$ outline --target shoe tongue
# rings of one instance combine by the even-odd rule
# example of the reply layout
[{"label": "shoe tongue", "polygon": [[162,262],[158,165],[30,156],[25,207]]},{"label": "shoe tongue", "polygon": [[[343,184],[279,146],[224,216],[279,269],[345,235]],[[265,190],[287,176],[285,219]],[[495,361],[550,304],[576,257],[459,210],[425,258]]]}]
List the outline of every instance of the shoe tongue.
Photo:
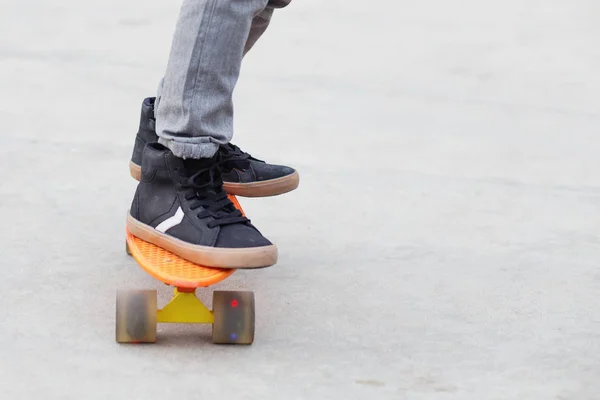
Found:
[{"label": "shoe tongue", "polygon": [[216,156],[211,158],[191,159],[183,159],[183,164],[186,169],[191,172],[194,173],[202,169],[206,169],[217,163]]},{"label": "shoe tongue", "polygon": [[181,159],[183,166],[187,172],[191,175],[201,170],[206,169],[211,169],[218,164],[218,154],[216,154],[212,157],[208,158],[201,158],[197,159],[189,158]]}]

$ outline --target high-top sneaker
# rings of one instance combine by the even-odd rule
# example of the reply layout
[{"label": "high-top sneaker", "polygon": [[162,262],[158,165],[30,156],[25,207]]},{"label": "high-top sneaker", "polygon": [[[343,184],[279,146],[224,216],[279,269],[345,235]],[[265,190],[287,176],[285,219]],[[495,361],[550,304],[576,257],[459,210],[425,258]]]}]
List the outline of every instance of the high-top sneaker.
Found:
[{"label": "high-top sneaker", "polygon": [[241,212],[232,203],[223,189],[218,152],[212,159],[186,160],[175,157],[169,149],[157,143],[151,143],[145,146],[142,159],[141,178],[135,194],[127,220],[127,228],[135,236],[154,244],[195,263],[211,267],[230,268],[258,268],[274,265],[277,260],[277,248],[259,232]]}]

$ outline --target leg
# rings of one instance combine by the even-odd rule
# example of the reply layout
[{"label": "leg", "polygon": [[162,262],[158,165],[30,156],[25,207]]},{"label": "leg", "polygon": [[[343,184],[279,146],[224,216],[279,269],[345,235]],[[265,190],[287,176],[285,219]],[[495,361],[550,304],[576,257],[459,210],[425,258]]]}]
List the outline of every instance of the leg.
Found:
[{"label": "leg", "polygon": [[233,117],[232,94],[238,78],[245,45],[249,37],[252,20],[267,7],[267,0],[184,0],[174,37],[170,56],[160,95],[155,106],[156,118],[156,130],[159,137],[159,142],[167,146],[176,156],[184,158],[205,158],[212,157],[221,145],[229,142],[233,134]]},{"label": "leg", "polygon": [[[185,1],[174,39],[168,74],[159,84],[158,98],[162,104],[158,112],[160,121],[155,120],[155,98],[148,98],[143,101],[139,127],[130,164],[131,175],[137,180],[141,179],[143,151],[146,144],[159,141],[157,129],[161,137],[160,141],[171,149],[176,156],[188,158],[207,158],[214,154],[214,148],[218,145],[225,190],[231,194],[252,197],[260,197],[278,195],[295,189],[299,183],[299,175],[293,168],[266,163],[256,159],[232,144],[222,142],[231,140],[232,128],[231,93],[237,79],[241,58],[238,51],[233,58],[229,52],[223,55],[216,51],[207,52],[203,57],[194,57],[194,49],[208,46],[223,45],[221,38],[214,40],[210,23],[192,26],[207,31],[192,37],[186,21],[195,9],[203,12],[204,8],[191,9]],[[280,8],[288,4],[290,0],[271,0],[266,7],[253,17],[242,46],[242,55],[249,51],[268,27],[274,8]],[[223,66],[233,60],[236,64],[235,77],[225,89],[220,91],[211,89],[223,89],[223,82],[214,78],[229,76],[222,74]],[[188,54],[187,62],[180,72],[176,70],[180,54]],[[192,68],[198,73],[206,72],[206,76],[196,81],[188,79]],[[196,6],[209,4],[212,0],[197,0]],[[186,40],[189,48],[181,48]],[[196,66],[191,62],[197,60],[200,64]],[[242,35],[238,33],[234,36],[239,39]],[[203,39],[205,44],[196,44]],[[213,11],[212,18],[219,13]],[[235,2],[240,0],[221,0]],[[201,13],[200,17],[209,18]],[[209,37],[213,42],[207,43]],[[219,109],[220,104],[226,108]]]},{"label": "leg", "polygon": [[137,237],[166,249],[191,262],[211,267],[226,268],[253,268],[274,265],[277,259],[277,248],[259,232],[232,202],[223,188],[218,151],[219,145],[227,143],[232,135],[232,93],[237,80],[244,49],[253,18],[266,7],[267,0],[184,0],[174,38],[160,98],[154,103],[155,121],[151,116],[152,102],[144,103],[143,110],[149,111],[149,115],[142,114],[144,136],[149,140],[155,124],[160,143],[148,142],[142,149],[140,179],[127,220],[127,230]]},{"label": "leg", "polygon": [[[263,11],[253,18],[248,37],[246,41],[243,54],[245,55],[254,45],[266,30],[270,22],[271,18],[273,14],[274,8],[270,7],[266,7]],[[159,100],[162,96],[162,90],[164,83],[164,78],[162,78],[159,84],[157,93],[157,97]],[[152,103],[152,107],[154,107],[154,103]]]}]

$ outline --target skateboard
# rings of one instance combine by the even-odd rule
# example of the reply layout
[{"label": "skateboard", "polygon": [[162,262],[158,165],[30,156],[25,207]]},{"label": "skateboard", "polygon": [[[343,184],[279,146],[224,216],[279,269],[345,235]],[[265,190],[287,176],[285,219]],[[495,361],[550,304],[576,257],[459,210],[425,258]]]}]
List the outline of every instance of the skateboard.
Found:
[{"label": "skateboard", "polygon": [[[157,323],[212,324],[212,341],[216,344],[252,344],[254,339],[255,315],[254,293],[249,291],[213,291],[212,311],[197,298],[196,293],[197,288],[205,288],[220,282],[232,275],[237,270],[213,268],[192,263],[170,252],[136,237],[127,231],[126,250],[137,262],[143,270],[154,278],[174,288],[173,298],[161,309],[157,307],[157,290],[118,290],[116,302],[116,342],[121,343],[154,343],[157,339]],[[243,211],[235,196],[229,195],[230,199],[239,210]]]}]

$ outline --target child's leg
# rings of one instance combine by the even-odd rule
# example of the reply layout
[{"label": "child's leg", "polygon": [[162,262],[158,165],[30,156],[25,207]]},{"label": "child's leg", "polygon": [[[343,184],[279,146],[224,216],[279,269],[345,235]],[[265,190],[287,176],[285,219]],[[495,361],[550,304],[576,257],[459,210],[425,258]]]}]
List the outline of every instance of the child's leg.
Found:
[{"label": "child's leg", "polygon": [[[233,134],[233,117],[232,94],[238,78],[243,55],[248,42],[253,20],[258,16],[262,26],[258,26],[252,33],[254,42],[266,28],[264,16],[270,13],[264,11],[269,0],[184,0],[174,36],[169,61],[155,109],[156,115],[156,129],[160,142],[170,148],[176,156],[184,158],[203,158],[212,157],[220,145],[229,142]],[[259,13],[264,13],[261,19]]]}]

